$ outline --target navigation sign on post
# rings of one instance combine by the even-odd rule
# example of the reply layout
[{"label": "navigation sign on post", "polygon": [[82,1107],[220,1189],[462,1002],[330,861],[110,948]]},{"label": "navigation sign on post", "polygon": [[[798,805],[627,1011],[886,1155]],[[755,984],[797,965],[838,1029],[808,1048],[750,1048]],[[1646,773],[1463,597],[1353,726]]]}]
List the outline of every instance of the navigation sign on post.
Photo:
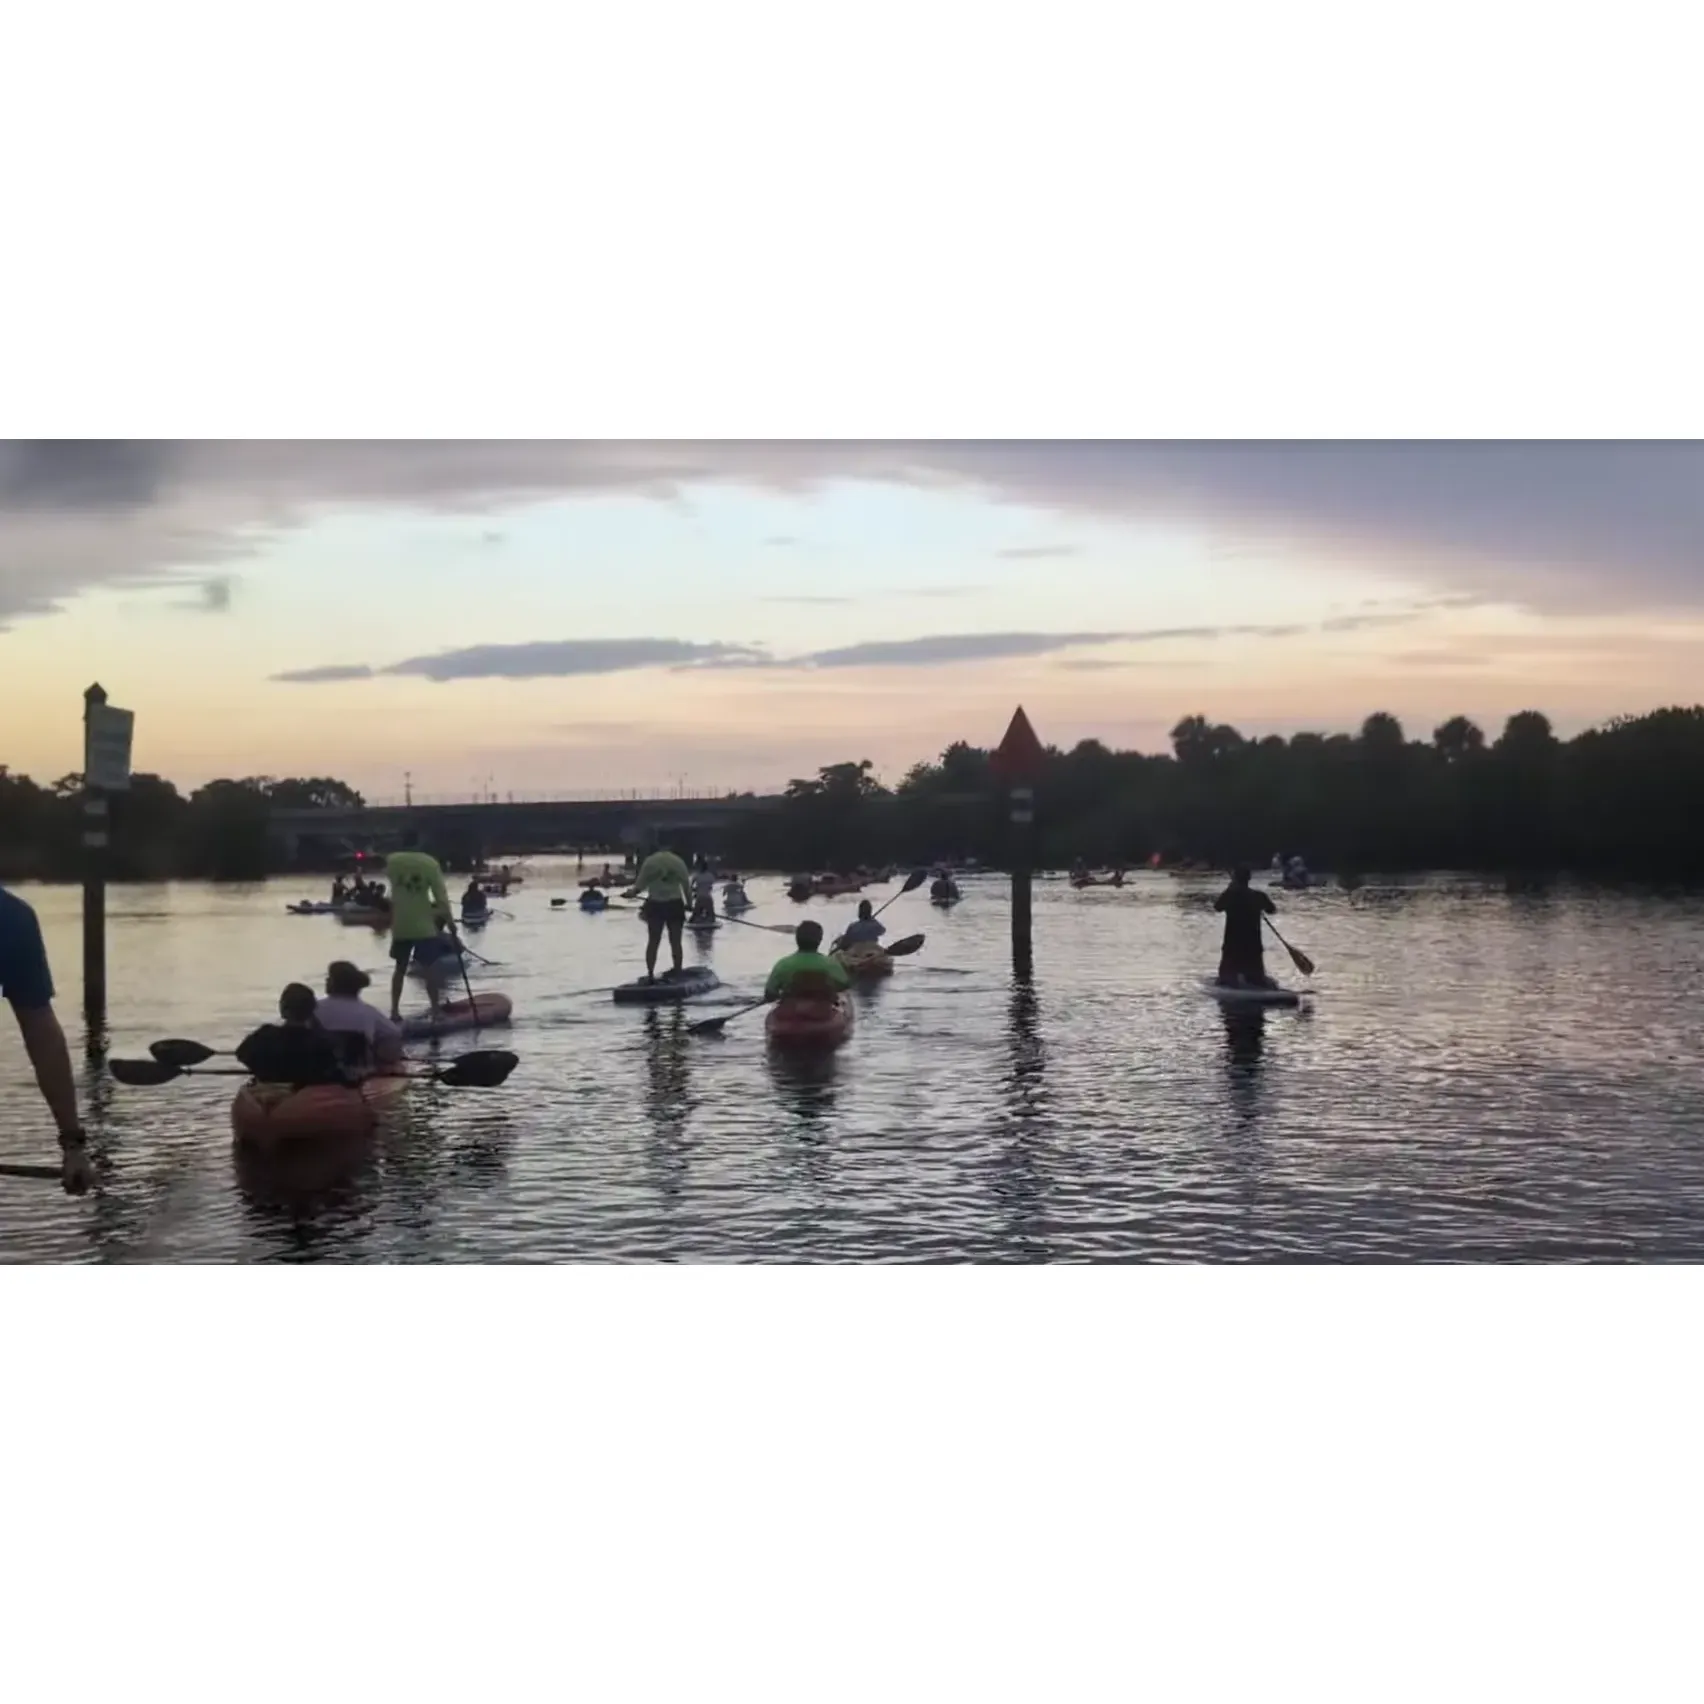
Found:
[{"label": "navigation sign on post", "polygon": [[999,746],[991,756],[990,765],[996,778],[1008,787],[1021,787],[1031,785],[1039,778],[1044,760],[1044,750],[1021,705],[1016,711]]},{"label": "navigation sign on post", "polygon": [[86,706],[86,725],[84,779],[87,790],[102,792],[121,792],[129,790],[134,717],[131,711],[117,708],[91,699]]}]

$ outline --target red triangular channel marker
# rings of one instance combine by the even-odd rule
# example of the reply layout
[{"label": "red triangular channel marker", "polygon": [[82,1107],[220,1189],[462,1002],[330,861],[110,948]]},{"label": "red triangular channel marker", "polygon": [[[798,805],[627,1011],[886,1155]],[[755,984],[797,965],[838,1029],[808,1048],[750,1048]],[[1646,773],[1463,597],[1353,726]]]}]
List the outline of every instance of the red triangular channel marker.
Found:
[{"label": "red triangular channel marker", "polygon": [[1015,712],[1001,744],[992,755],[991,766],[997,778],[1010,784],[1028,784],[1038,778],[1043,764],[1044,750],[1021,705]]}]

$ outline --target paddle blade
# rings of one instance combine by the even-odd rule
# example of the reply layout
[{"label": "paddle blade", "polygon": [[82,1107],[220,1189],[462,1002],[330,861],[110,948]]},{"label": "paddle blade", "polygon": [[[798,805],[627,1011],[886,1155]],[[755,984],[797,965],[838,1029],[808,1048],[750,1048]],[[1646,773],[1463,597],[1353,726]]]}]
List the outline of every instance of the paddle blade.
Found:
[{"label": "paddle blade", "polygon": [[1315,972],[1315,964],[1306,954],[1295,948],[1287,946],[1288,953],[1298,971],[1305,977],[1311,978]]},{"label": "paddle blade", "polygon": [[128,1086],[156,1086],[178,1079],[183,1073],[179,1067],[152,1059],[146,1060],[113,1059],[108,1062],[108,1070],[116,1080]]},{"label": "paddle blade", "polygon": [[911,872],[900,890],[902,894],[913,892],[924,884],[928,879],[928,874],[925,869],[919,868]]},{"label": "paddle blade", "polygon": [[886,951],[890,958],[914,955],[925,944],[926,936],[920,933],[899,940],[887,946]]},{"label": "paddle blade", "polygon": [[487,1088],[500,1086],[512,1073],[519,1062],[517,1054],[501,1050],[478,1050],[463,1055],[437,1075],[437,1081],[449,1087],[469,1086]]},{"label": "paddle blade", "polygon": [[693,1035],[712,1035],[719,1034],[725,1025],[733,1019],[759,1009],[768,1003],[767,1000],[753,1003],[722,1015],[695,1022],[687,1026],[687,1033]]},{"label": "paddle blade", "polygon": [[550,899],[550,905],[554,908],[564,907],[568,902],[565,898],[558,897]]},{"label": "paddle blade", "polygon": [[151,1044],[149,1051],[156,1062],[182,1069],[202,1064],[217,1056],[216,1051],[196,1041],[184,1039],[164,1039]]}]

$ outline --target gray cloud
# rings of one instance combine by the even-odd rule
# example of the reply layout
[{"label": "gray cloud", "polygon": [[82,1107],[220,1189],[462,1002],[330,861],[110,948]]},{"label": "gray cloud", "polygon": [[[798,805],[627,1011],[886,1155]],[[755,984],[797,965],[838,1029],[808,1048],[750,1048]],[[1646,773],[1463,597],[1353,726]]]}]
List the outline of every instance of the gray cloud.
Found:
[{"label": "gray cloud", "polygon": [[308,684],[392,676],[415,676],[442,683],[456,680],[555,678],[614,673],[664,666],[677,673],[725,670],[810,672],[868,668],[944,666],[970,662],[1046,656],[1069,650],[1121,644],[1145,645],[1179,641],[1216,641],[1232,637],[1286,638],[1321,630],[1321,624],[1233,624],[1122,631],[977,633],[931,635],[913,639],[867,641],[792,657],[777,657],[760,646],[654,638],[623,640],[581,640],[479,645],[413,658],[389,666],[337,665],[288,671],[270,677],[273,681]]},{"label": "gray cloud", "polygon": [[1405,650],[1389,654],[1385,661],[1398,665],[1423,668],[1482,667],[1491,664],[1492,658],[1484,653],[1462,651],[1444,647]]},{"label": "gray cloud", "polygon": [[766,652],[746,646],[655,638],[542,641],[519,644],[475,646],[408,659],[378,671],[389,676],[414,675],[438,682],[466,679],[504,678],[515,679],[554,678],[617,673],[659,666],[690,666],[718,662],[766,661]]},{"label": "gray cloud", "polygon": [[267,531],[298,526],[327,511],[372,505],[487,514],[519,501],[620,492],[675,503],[693,485],[731,484],[802,496],[838,479],[971,491],[1066,516],[1203,524],[1238,549],[1250,539],[1307,550],[1320,563],[1364,566],[1370,556],[1459,593],[1511,599],[1545,610],[1674,609],[1704,605],[1704,444],[1685,442],[1082,443],[1060,442],[588,442],[450,441],[12,442],[0,444],[0,620],[50,610],[60,598],[97,583],[241,559]]},{"label": "gray cloud", "polygon": [[1077,546],[1066,544],[1003,548],[996,553],[999,558],[1010,560],[1036,560],[1068,557],[1078,554]]},{"label": "gray cloud", "polygon": [[371,679],[376,672],[369,664],[351,665],[325,665],[275,673],[268,678],[274,682],[296,684],[320,684]]}]

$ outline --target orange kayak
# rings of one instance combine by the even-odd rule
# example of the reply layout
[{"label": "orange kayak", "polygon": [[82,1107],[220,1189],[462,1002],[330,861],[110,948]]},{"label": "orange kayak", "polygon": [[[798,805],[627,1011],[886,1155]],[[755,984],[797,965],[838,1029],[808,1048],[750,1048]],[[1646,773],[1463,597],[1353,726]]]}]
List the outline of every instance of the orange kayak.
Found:
[{"label": "orange kayak", "polygon": [[384,1111],[407,1088],[410,1077],[398,1074],[374,1074],[355,1086],[326,1085],[301,1088],[252,1082],[240,1089],[231,1104],[231,1121],[236,1144],[259,1151],[274,1152],[302,1142],[350,1140],[371,1135]]},{"label": "orange kayak", "polygon": [[854,978],[873,978],[893,975],[894,961],[879,943],[867,942],[841,948],[834,955]]},{"label": "orange kayak", "polygon": [[854,1009],[850,996],[842,993],[832,998],[806,998],[784,997],[771,1008],[766,1018],[766,1033],[771,1044],[782,1047],[831,1048],[842,1045],[853,1029]]}]

